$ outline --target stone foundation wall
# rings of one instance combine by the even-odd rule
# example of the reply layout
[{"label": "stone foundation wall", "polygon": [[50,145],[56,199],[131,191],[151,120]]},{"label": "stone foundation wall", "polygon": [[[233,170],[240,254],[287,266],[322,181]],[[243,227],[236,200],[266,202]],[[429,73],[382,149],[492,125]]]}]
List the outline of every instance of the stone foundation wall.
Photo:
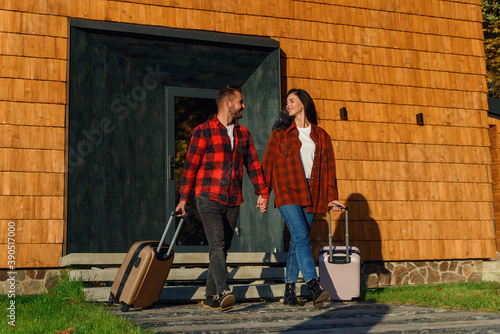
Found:
[{"label": "stone foundation wall", "polygon": [[37,294],[48,291],[56,285],[61,274],[67,271],[64,269],[20,269],[14,271],[0,270],[0,295],[7,295],[11,289],[11,284],[13,277],[15,280],[15,295],[28,295]]},{"label": "stone foundation wall", "polygon": [[406,285],[419,285],[443,283],[474,282],[478,282],[483,280],[483,260],[452,260],[448,261],[429,261],[407,262],[367,262],[362,264],[362,279],[365,283],[367,288],[371,288]]}]

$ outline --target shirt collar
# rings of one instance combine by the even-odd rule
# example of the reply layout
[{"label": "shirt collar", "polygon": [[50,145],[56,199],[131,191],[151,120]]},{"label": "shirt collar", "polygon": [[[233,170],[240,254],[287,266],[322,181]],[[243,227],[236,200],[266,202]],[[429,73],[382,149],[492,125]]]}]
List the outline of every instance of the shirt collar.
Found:
[{"label": "shirt collar", "polygon": [[[214,121],[217,127],[218,126],[223,125],[220,121],[217,116],[217,115],[216,113],[212,119],[212,121]],[[233,120],[233,123],[235,128],[239,127],[239,122],[238,124],[237,120]]]},{"label": "shirt collar", "polygon": [[295,120],[293,120],[290,126],[285,130],[287,134],[291,132],[293,130],[297,128],[296,125]]},{"label": "shirt collar", "polygon": [[[291,125],[285,130],[287,134],[291,132],[293,130],[297,128],[295,121],[296,120],[293,120]],[[311,123],[311,134],[316,134],[317,132],[317,127],[316,125]]]}]

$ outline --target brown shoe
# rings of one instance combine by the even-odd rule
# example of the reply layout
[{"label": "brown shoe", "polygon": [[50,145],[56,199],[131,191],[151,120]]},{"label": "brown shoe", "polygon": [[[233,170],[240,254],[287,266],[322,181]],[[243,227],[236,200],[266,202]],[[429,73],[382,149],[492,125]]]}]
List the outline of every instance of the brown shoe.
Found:
[{"label": "brown shoe", "polygon": [[203,307],[203,308],[208,309],[219,310],[221,309],[219,300],[217,295],[213,295],[211,296],[207,296],[203,302],[202,301]]},{"label": "brown shoe", "polygon": [[328,291],[324,290],[319,283],[317,279],[313,279],[306,283],[307,284],[311,293],[313,297],[313,302],[314,308],[320,308],[324,306],[324,302],[329,299],[330,296]]},{"label": "brown shoe", "polygon": [[234,304],[236,300],[234,296],[231,292],[230,289],[219,294],[219,298],[218,300],[220,304],[220,309],[223,311],[227,310],[233,307]]}]

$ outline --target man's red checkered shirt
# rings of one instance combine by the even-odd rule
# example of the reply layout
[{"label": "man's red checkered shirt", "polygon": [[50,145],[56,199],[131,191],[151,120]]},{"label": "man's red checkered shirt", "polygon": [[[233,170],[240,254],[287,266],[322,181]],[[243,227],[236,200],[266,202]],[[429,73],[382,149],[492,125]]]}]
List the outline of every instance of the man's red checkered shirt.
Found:
[{"label": "man's red checkered shirt", "polygon": [[180,187],[180,199],[187,201],[194,184],[195,186],[195,196],[208,198],[229,206],[235,206],[243,203],[242,188],[243,164],[247,168],[247,172],[257,194],[269,199],[269,192],[265,183],[262,170],[252,138],[248,130],[236,122],[234,126],[234,149],[231,148],[230,138],[226,128],[215,115],[212,119],[198,126],[194,130],[188,150]]},{"label": "man's red checkered shirt", "polygon": [[328,202],[338,199],[338,195],[334,152],[330,136],[321,128],[311,123],[311,132],[310,136],[316,146],[311,177],[308,185],[300,155],[301,143],[298,136],[298,131],[294,121],[286,130],[276,129],[271,134],[262,163],[266,181],[275,194],[275,207],[293,204],[307,207],[307,211],[313,213],[328,211]]}]

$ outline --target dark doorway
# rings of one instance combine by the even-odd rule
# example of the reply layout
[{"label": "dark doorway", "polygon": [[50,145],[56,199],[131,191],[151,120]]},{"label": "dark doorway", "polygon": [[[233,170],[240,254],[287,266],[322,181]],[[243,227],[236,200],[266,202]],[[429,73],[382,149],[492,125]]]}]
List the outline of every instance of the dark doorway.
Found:
[{"label": "dark doorway", "polygon": [[[249,129],[254,138],[260,159],[280,106],[279,44],[272,39],[89,21],[70,20],[68,139],[67,159],[68,165],[67,196],[67,253],[82,252],[100,253],[107,252],[126,252],[134,241],[159,239],[169,213],[175,208],[175,186],[170,186],[169,179],[181,170],[182,148],[190,134],[187,128],[210,116],[215,90],[228,83],[242,86],[248,112],[241,123]],[[283,251],[283,226],[278,211],[263,215],[252,208],[256,199],[248,180],[244,180],[244,200],[240,217],[240,240],[230,251]],[[193,231],[184,230],[179,240],[184,251],[195,251],[204,247],[199,225],[192,225]],[[168,106],[173,86],[190,94],[173,94],[173,108]],[[188,113],[181,110],[189,110],[197,115],[192,119],[183,119]],[[169,156],[174,156],[175,164],[170,163]]]},{"label": "dark doorway", "polygon": [[[215,101],[216,90],[169,87],[165,87],[167,124],[174,124],[173,128],[167,126],[166,148],[166,152],[169,162],[169,169],[166,186],[167,192],[165,205],[170,212],[174,210],[179,200],[179,194],[180,182],[187,151],[194,128],[198,125],[203,123],[213,117],[217,111],[217,107]],[[188,224],[185,224],[177,240],[176,250],[183,252],[204,252],[208,251],[208,244],[205,236],[201,219],[195,207],[194,194],[194,188],[191,199],[188,204],[191,208],[192,215],[190,217]],[[174,230],[169,231],[169,238],[173,237]]]}]

